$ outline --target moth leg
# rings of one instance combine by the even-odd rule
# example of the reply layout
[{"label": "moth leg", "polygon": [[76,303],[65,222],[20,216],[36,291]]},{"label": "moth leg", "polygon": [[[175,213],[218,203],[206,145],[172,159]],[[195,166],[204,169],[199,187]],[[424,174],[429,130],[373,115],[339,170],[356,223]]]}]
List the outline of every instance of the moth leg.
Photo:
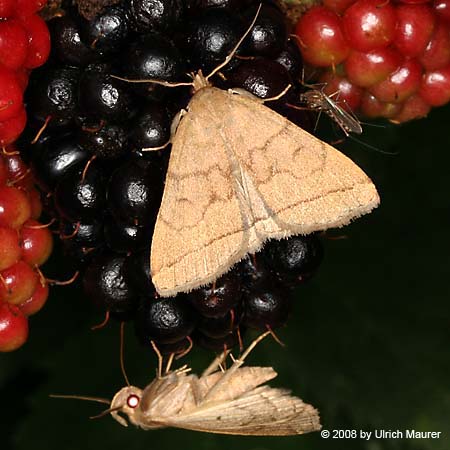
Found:
[{"label": "moth leg", "polygon": [[227,352],[223,352],[215,358],[209,366],[205,369],[201,375],[201,377],[205,377],[218,370],[221,366],[227,357],[230,352],[230,350],[225,351]]},{"label": "moth leg", "polygon": [[211,388],[205,396],[202,403],[207,402],[214,395],[216,391],[220,390],[222,385],[226,384],[233,375],[243,364],[245,360],[250,353],[256,346],[260,342],[266,337],[271,334],[270,331],[266,331],[253,341],[242,355],[238,359],[234,360],[233,364],[228,370],[224,372],[223,376],[218,380],[216,384],[211,387]]},{"label": "moth leg", "polygon": [[164,375],[167,375],[170,371],[171,366],[175,355],[175,353],[171,353],[169,357],[168,362],[167,362]]},{"label": "moth leg", "polygon": [[206,76],[206,80],[208,80],[215,74],[228,64],[234,56],[236,52],[239,48],[252,29],[255,24],[261,10],[262,4],[260,4],[253,20],[248,28],[228,55],[222,63],[215,68]]},{"label": "moth leg", "polygon": [[273,97],[263,99],[256,96],[242,88],[236,88],[228,89],[229,94],[236,94],[245,96],[250,98],[261,103],[265,103],[270,101],[274,101],[279,99],[283,97],[288,91],[292,86],[291,84],[288,84],[284,90],[275,96]]},{"label": "moth leg", "polygon": [[150,342],[152,346],[152,347],[156,354],[158,359],[158,369],[157,374],[158,378],[162,378],[162,377],[163,357],[161,353],[152,339]]},{"label": "moth leg", "polygon": [[188,112],[184,109],[181,109],[175,116],[171,124],[171,128],[170,129],[171,133],[171,137],[170,142],[172,141],[173,136],[175,136],[179,124],[180,124],[182,117],[186,115],[187,113]]}]

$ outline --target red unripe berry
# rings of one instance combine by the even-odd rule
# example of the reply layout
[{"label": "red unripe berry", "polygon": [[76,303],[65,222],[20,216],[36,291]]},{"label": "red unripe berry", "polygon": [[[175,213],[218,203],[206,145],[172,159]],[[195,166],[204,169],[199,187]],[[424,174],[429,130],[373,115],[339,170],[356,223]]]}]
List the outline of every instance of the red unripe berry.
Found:
[{"label": "red unripe berry", "polygon": [[324,67],[338,64],[346,58],[350,49],[343,35],[341,28],[341,19],[333,12],[321,6],[315,6],[308,10],[300,19],[296,27],[296,34],[299,39],[300,47],[304,60],[308,63],[315,66]]},{"label": "red unripe berry", "polygon": [[7,227],[0,227],[0,270],[3,270],[13,265],[20,260],[22,252],[19,242],[19,238],[18,231]]},{"label": "red unripe berry", "polygon": [[344,35],[353,48],[360,51],[365,52],[389,45],[394,40],[397,19],[395,9],[388,0],[359,0],[347,9],[342,19]]},{"label": "red unripe berry", "polygon": [[383,102],[379,101],[376,97],[369,93],[370,92],[365,91],[361,101],[360,111],[364,116],[368,118],[372,118],[383,117],[388,119],[397,115],[401,110],[403,105],[400,103],[391,103]]},{"label": "red unripe berry", "polygon": [[15,15],[17,16],[24,17],[29,16],[37,12],[43,8],[46,4],[48,0],[16,0],[16,6]]},{"label": "red unripe berry", "polygon": [[420,96],[431,106],[441,106],[450,101],[450,66],[438,70],[425,73],[423,77],[419,92]]},{"label": "red unripe berry", "polygon": [[22,228],[21,235],[22,259],[32,266],[40,266],[47,260],[51,253],[53,245],[52,235],[48,228],[41,228],[41,224],[35,220],[31,219],[24,223]]},{"label": "red unripe berry", "polygon": [[20,23],[16,20],[9,20],[0,22],[0,61],[3,66],[15,70],[21,67],[26,59],[28,47],[28,39],[26,31]]},{"label": "red unripe berry", "polygon": [[14,72],[10,69],[0,66],[0,121],[8,120],[19,114],[19,113],[23,107],[23,93],[20,85],[18,82]]},{"label": "red unripe berry", "polygon": [[16,70],[16,78],[23,92],[27,88],[30,74],[30,69],[23,68]]},{"label": "red unripe berry", "polygon": [[323,0],[322,3],[326,8],[340,15],[352,4],[357,0]]},{"label": "red unripe berry", "polygon": [[32,296],[28,299],[19,305],[20,309],[25,316],[30,316],[38,312],[45,304],[48,298],[49,294],[49,287],[47,283],[42,284],[38,282],[35,290]]},{"label": "red unripe berry", "polygon": [[399,114],[391,118],[391,122],[396,123],[402,123],[416,119],[426,117],[431,109],[431,107],[420,95],[416,94],[407,99],[404,103],[402,109]]},{"label": "red unripe berry", "polygon": [[24,129],[26,124],[27,117],[25,108],[23,106],[18,114],[8,120],[0,121],[0,145],[5,146],[10,144],[14,142],[20,135]]},{"label": "red unripe berry", "polygon": [[6,163],[4,158],[0,156],[0,187],[7,183],[8,177],[8,168],[7,163]]},{"label": "red unripe berry", "polygon": [[12,266],[0,272],[0,301],[5,301],[12,304],[19,304],[31,297],[39,280],[37,273],[28,264],[23,261],[20,261]]},{"label": "red unripe berry", "polygon": [[4,187],[0,187],[0,226],[15,228],[21,227],[25,221],[29,219],[31,215],[31,207],[27,195],[21,190],[14,187],[2,186]]},{"label": "red unripe berry", "polygon": [[20,20],[28,33],[28,50],[26,59],[23,66],[29,69],[38,67],[45,63],[48,58],[50,51],[50,36],[49,31],[45,22],[42,18],[35,14],[25,17],[21,17]]},{"label": "red unripe berry", "polygon": [[368,89],[377,99],[383,102],[401,103],[417,91],[421,83],[422,71],[422,67],[417,61],[412,59],[413,60],[405,60],[398,69],[394,72],[386,79],[372,86]]},{"label": "red unripe berry", "polygon": [[395,0],[399,3],[408,4],[421,4],[430,2],[432,0]]},{"label": "red unripe berry", "polygon": [[429,5],[421,4],[402,4],[397,7],[397,12],[398,22],[395,37],[394,44],[399,51],[405,56],[410,57],[416,57],[423,53],[433,33],[435,25],[435,16],[432,9]]},{"label": "red unripe berry", "polygon": [[[335,101],[342,107],[350,111],[354,111],[358,110],[362,96],[363,90],[350,82],[347,78],[333,73],[332,71],[328,71],[321,75],[319,81],[326,84],[322,91],[329,96],[333,95],[333,101]],[[333,94],[339,93],[336,95]]]},{"label": "red unripe berry", "polygon": [[4,155],[3,158],[7,166],[9,182],[16,182],[19,180],[24,178],[30,171],[27,165],[23,161],[21,157],[17,152],[18,152],[16,145],[12,145],[7,147],[7,154]]},{"label": "red unripe berry", "polygon": [[29,198],[31,210],[31,218],[33,219],[37,219],[40,217],[43,208],[42,205],[40,194],[36,189],[32,189],[27,192]]},{"label": "red unripe berry", "polygon": [[435,70],[447,66],[450,62],[450,34],[449,25],[441,21],[437,25],[431,39],[425,49],[422,55],[418,58],[420,63],[424,66],[425,70]]},{"label": "red unripe berry", "polygon": [[444,21],[448,24],[450,24],[450,0],[434,0],[433,4],[433,8],[434,10],[440,18],[440,19]]},{"label": "red unripe berry", "polygon": [[16,0],[0,0],[0,18],[7,18],[11,17],[14,13],[15,9],[15,4]]},{"label": "red unripe berry", "polygon": [[350,81],[356,85],[363,87],[369,87],[381,81],[386,78],[399,67],[403,59],[401,55],[396,50],[391,47],[385,47],[365,53],[356,51],[352,51],[344,63],[347,76]]},{"label": "red unripe berry", "polygon": [[13,351],[19,348],[27,341],[29,332],[28,325],[28,321],[24,314],[21,311],[19,307],[6,303],[0,303],[0,352],[8,352]]}]

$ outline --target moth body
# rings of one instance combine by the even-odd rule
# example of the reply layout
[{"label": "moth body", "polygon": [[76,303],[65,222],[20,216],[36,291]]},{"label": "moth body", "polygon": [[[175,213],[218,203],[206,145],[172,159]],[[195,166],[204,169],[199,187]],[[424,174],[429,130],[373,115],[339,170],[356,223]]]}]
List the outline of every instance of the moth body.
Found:
[{"label": "moth body", "polygon": [[127,426],[127,420],[134,425],[146,430],[168,427],[174,427],[221,434],[262,435],[293,435],[319,430],[320,424],[318,413],[311,405],[306,404],[300,399],[291,395],[288,391],[269,387],[265,383],[276,376],[276,372],[270,367],[239,367],[242,362],[237,361],[230,369],[223,372],[217,371],[199,376],[175,371],[154,380],[143,390],[133,386],[124,387],[114,397],[111,403],[111,414],[122,426]]}]

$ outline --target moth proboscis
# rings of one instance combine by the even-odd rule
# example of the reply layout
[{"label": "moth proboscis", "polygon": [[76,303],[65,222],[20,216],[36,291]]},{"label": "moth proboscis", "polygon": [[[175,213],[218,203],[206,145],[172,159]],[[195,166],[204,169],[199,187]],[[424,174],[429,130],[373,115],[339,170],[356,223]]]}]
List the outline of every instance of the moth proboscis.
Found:
[{"label": "moth proboscis", "polygon": [[111,402],[106,399],[91,397],[63,396],[51,396],[59,398],[76,398],[110,404],[110,408],[96,417],[100,417],[110,413],[122,426],[128,426],[127,418],[130,423],[145,430],[172,427],[212,433],[242,435],[269,435],[273,436],[296,435],[321,430],[318,411],[285,389],[269,387],[266,382],[276,377],[277,373],[270,367],[242,367],[247,356],[256,345],[271,332],[266,332],[253,341],[247,349],[226,371],[222,365],[229,352],[218,356],[200,376],[191,373],[187,365],[171,372],[168,366],[166,373],[162,376],[162,356],[160,359],[158,375],[144,390],[133,386],[125,386],[115,394]]}]

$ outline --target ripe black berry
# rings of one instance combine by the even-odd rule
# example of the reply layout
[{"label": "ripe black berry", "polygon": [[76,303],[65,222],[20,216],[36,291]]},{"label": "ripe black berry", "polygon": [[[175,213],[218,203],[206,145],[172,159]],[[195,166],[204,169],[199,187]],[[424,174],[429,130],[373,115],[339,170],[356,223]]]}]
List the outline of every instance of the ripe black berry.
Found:
[{"label": "ripe black berry", "polygon": [[91,64],[85,70],[81,77],[79,85],[79,102],[82,113],[89,117],[101,119],[124,120],[130,117],[135,112],[135,106],[131,92],[127,84],[110,76],[111,68],[105,64]]},{"label": "ripe black berry", "polygon": [[69,241],[74,245],[81,247],[93,248],[102,245],[104,241],[103,228],[103,223],[99,220],[95,220],[91,222],[62,222],[60,229],[60,237],[65,241]]},{"label": "ripe black berry", "polygon": [[265,285],[260,285],[249,292],[244,294],[244,313],[243,324],[251,328],[259,329],[263,329],[267,327],[274,328],[278,327],[286,323],[291,307],[291,299],[288,292],[277,287]]},{"label": "ripe black berry", "polygon": [[240,273],[235,270],[227,273],[210,285],[198,289],[189,293],[188,297],[195,308],[204,316],[214,318],[223,316],[239,303],[241,298],[240,281]]},{"label": "ripe black berry", "polygon": [[162,185],[161,175],[157,167],[144,161],[135,159],[129,161],[117,169],[113,174],[110,180],[108,190],[108,203],[112,214],[127,223],[138,225],[143,225],[153,223],[155,219],[160,204]]},{"label": "ripe black berry", "polygon": [[105,182],[100,165],[94,161],[86,167],[81,167],[66,174],[57,185],[55,192],[55,200],[56,206],[60,214],[65,218],[72,221],[83,220],[93,220],[102,216],[104,211],[106,201]]},{"label": "ripe black berry", "polygon": [[195,336],[195,340],[196,344],[205,349],[216,352],[222,352],[225,350],[230,349],[236,346],[241,344],[239,337],[239,332],[242,339],[244,332],[243,328],[238,331],[237,330],[233,332],[226,335],[225,337],[217,339],[212,338],[201,333],[197,333]]},{"label": "ripe black berry", "polygon": [[231,310],[226,314],[222,316],[215,318],[208,318],[201,315],[197,329],[204,335],[214,339],[221,339],[225,337],[235,329],[239,326],[242,316],[242,310],[238,307]]},{"label": "ripe black berry", "polygon": [[130,0],[129,7],[130,13],[135,29],[142,34],[151,31],[162,31],[171,32],[180,22],[183,16],[183,10],[184,2],[181,0]]},{"label": "ripe black berry", "polygon": [[81,17],[80,20],[80,34],[83,41],[91,48],[101,54],[110,54],[119,51],[126,41],[129,33],[129,20],[126,9],[119,5],[106,7],[103,11],[91,20],[87,20]]},{"label": "ripe black berry", "polygon": [[86,294],[93,300],[112,312],[121,313],[129,313],[135,310],[136,304],[136,298],[133,290],[126,276],[126,272],[124,268],[126,258],[109,252],[104,252],[94,258],[87,268],[83,278],[83,283]]},{"label": "ripe black berry", "polygon": [[135,322],[136,333],[139,339],[144,345],[148,345],[150,340],[154,340],[158,343],[169,344],[177,342],[191,334],[195,327],[197,319],[197,315],[189,304],[184,296],[181,295],[174,298],[163,298],[155,300],[146,297],[141,299]]},{"label": "ripe black berry", "polygon": [[150,297],[156,293],[151,279],[150,270],[150,244],[144,250],[132,253],[127,259],[126,268],[128,276],[135,290],[139,292],[142,296]]},{"label": "ripe black berry", "polygon": [[104,230],[106,243],[111,250],[120,253],[127,253],[141,250],[150,245],[153,228],[150,226],[142,226],[125,223],[114,218],[110,218],[106,221]]}]

